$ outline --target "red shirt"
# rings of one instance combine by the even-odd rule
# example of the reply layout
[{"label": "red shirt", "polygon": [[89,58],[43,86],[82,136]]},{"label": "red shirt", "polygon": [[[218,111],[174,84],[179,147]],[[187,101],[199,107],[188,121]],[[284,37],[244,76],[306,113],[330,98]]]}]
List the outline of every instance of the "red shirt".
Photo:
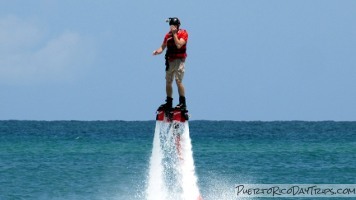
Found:
[{"label": "red shirt", "polygon": [[168,58],[170,61],[178,58],[186,58],[187,56],[186,49],[186,45],[188,41],[188,35],[187,31],[183,29],[179,29],[177,33],[178,39],[183,39],[187,42],[179,49],[178,49],[174,41],[174,39],[171,32],[168,32],[165,36],[163,43],[167,46],[167,50],[166,54],[168,57]]}]

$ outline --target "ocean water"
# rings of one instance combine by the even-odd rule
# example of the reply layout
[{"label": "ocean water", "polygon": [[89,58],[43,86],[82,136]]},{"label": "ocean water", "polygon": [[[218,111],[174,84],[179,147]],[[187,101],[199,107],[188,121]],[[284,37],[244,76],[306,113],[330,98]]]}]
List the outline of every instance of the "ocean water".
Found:
[{"label": "ocean water", "polygon": [[[155,127],[155,121],[89,121],[0,121],[0,200],[25,199],[41,199],[72,200],[76,199],[111,200],[126,200],[145,199]],[[241,184],[356,184],[356,122],[306,122],[302,121],[278,122],[191,121],[189,127],[196,174],[200,191],[204,200],[223,200],[238,199],[235,192],[235,185]]]}]

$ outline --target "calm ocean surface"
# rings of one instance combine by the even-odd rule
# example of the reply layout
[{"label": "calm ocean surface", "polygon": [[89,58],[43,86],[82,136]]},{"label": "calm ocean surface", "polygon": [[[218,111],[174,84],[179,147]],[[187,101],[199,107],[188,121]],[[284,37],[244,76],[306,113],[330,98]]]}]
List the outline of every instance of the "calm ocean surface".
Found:
[{"label": "calm ocean surface", "polygon": [[[72,200],[76,199],[111,200],[123,200],[144,199],[144,195],[155,127],[155,121],[136,122],[114,121],[55,121],[51,122],[43,121],[0,121],[0,200],[25,199],[35,200],[40,199]],[[224,200],[237,199],[234,188],[238,184],[254,183],[265,184],[356,184],[356,122],[305,122],[301,121],[281,122],[244,122],[222,121],[190,121],[190,128],[196,171],[201,192],[205,200]]]}]

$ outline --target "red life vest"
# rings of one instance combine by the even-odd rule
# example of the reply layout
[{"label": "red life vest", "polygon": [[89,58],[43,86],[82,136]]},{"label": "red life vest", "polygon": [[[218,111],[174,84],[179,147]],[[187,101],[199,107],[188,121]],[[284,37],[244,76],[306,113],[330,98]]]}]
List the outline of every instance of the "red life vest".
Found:
[{"label": "red life vest", "polygon": [[170,61],[179,58],[187,58],[186,47],[188,39],[188,35],[187,31],[183,29],[179,29],[178,34],[177,32],[178,39],[183,39],[187,42],[179,49],[178,49],[174,41],[174,40],[173,36],[171,32],[167,33],[165,37],[164,42],[167,46],[166,56]]}]

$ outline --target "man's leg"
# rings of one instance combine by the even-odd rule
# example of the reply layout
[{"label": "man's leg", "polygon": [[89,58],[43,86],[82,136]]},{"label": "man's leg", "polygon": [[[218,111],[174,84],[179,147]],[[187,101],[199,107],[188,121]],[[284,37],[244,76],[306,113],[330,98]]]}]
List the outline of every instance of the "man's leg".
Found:
[{"label": "man's leg", "polygon": [[176,82],[178,90],[179,96],[185,96],[185,89],[183,83],[181,81],[177,79]]},{"label": "man's leg", "polygon": [[184,110],[187,106],[186,105],[185,93],[185,89],[183,84],[180,80],[176,79],[177,87],[178,87],[179,97],[179,104],[175,107],[184,108]]},{"label": "man's leg", "polygon": [[173,86],[172,88],[173,79],[172,75],[170,73],[166,72],[166,92],[167,96],[166,99],[166,103],[161,105],[162,108],[162,106],[167,109],[171,109],[172,108],[173,100],[172,95],[173,97]]},{"label": "man's leg", "polygon": [[184,108],[185,110],[186,106],[185,93],[185,89],[183,83],[182,83],[184,75],[185,69],[185,64],[184,59],[181,59],[179,63],[179,64],[176,75],[176,82],[178,90],[179,96],[179,104],[175,107]]},{"label": "man's leg", "polygon": [[182,84],[183,80],[185,71],[185,63],[184,59],[178,59],[176,62],[175,66],[176,68],[175,75],[175,79],[177,86],[179,95],[181,96],[185,96],[185,89],[183,83]]},{"label": "man's leg", "polygon": [[173,94],[173,92],[172,81],[168,80],[166,80],[166,92],[167,96],[172,98]]}]

